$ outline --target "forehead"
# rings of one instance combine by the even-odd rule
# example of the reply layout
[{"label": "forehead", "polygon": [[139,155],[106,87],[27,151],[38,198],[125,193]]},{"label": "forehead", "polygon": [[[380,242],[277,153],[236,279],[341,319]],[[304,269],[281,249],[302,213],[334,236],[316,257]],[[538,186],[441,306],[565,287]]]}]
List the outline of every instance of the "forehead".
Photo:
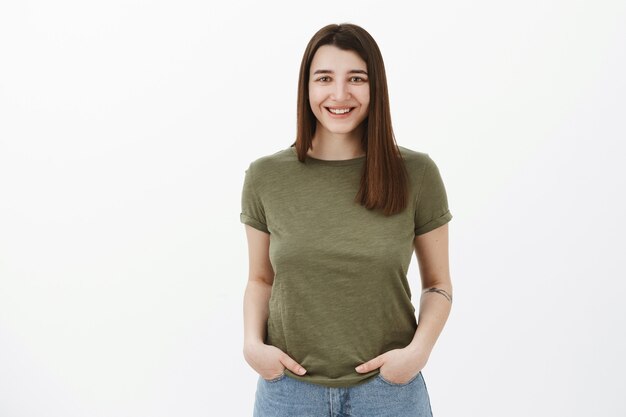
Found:
[{"label": "forehead", "polygon": [[366,62],[354,51],[350,50],[343,50],[333,45],[322,45],[316,52],[311,63],[310,72],[321,69],[330,70],[337,72],[347,72],[356,69],[367,70]]}]

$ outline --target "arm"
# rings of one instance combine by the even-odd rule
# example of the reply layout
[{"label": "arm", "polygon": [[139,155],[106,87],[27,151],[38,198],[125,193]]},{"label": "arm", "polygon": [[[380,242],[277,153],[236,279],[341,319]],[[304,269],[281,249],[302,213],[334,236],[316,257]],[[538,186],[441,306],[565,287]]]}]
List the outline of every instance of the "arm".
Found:
[{"label": "arm", "polygon": [[452,294],[452,287],[450,278],[448,256],[448,223],[428,232],[416,236],[414,242],[421,275],[423,291],[421,296],[417,330],[410,344],[404,348],[390,350],[355,368],[358,373],[365,373],[380,368],[380,372],[387,380],[397,383],[405,383],[417,374],[425,366],[436,341],[443,328],[451,309],[451,303],[446,296],[438,292],[429,292],[428,289],[435,288],[448,294],[451,300]]},{"label": "arm", "polygon": [[250,226],[245,226],[248,245],[248,251],[249,265],[248,280],[244,295],[243,315],[244,321],[244,347],[264,342],[265,338],[265,328],[269,313],[269,309],[268,305],[272,288],[274,273],[268,256],[269,248],[269,235]]},{"label": "arm", "polygon": [[274,272],[269,259],[269,234],[246,224],[246,234],[248,242],[249,266],[249,277],[244,296],[243,308],[244,324],[244,343],[243,352],[245,360],[261,377],[267,380],[280,376],[286,368],[299,375],[303,375],[307,371],[279,348],[264,343],[266,326],[269,314],[269,303],[274,277]]},{"label": "arm", "polygon": [[[421,295],[417,330],[413,339],[408,348],[417,354],[429,356],[446,322],[451,310],[452,288],[449,266],[448,233],[448,223],[429,232],[415,237],[415,251],[419,266],[423,290]],[[435,288],[443,292],[427,291]]]}]

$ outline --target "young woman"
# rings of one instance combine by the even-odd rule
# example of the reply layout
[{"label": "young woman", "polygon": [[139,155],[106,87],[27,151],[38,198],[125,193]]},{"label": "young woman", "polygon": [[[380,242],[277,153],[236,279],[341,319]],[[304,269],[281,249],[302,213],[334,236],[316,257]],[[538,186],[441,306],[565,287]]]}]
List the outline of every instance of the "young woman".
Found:
[{"label": "young woman", "polygon": [[[363,28],[352,24],[330,25],[320,29],[309,42],[303,57],[299,75],[297,139],[289,147],[253,161],[245,172],[240,219],[246,230],[249,258],[249,278],[244,297],[244,358],[259,375],[253,416],[330,416],[375,417],[432,416],[429,397],[421,372],[450,313],[452,294],[448,257],[448,224],[451,219],[445,188],[438,168],[428,154],[396,145],[392,129],[384,64],[376,42]],[[414,250],[418,261],[423,290],[417,320],[406,273]]]}]

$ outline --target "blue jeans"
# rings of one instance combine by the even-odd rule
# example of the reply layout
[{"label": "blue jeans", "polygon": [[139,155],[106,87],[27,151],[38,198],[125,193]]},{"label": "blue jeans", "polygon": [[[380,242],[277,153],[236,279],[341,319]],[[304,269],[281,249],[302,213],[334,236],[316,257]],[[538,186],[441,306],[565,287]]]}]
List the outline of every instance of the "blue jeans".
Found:
[{"label": "blue jeans", "polygon": [[294,379],[283,374],[273,380],[266,380],[259,376],[255,398],[253,417],[432,417],[429,396],[421,371],[406,384],[397,384],[387,381],[379,374],[362,384],[350,387],[327,387]]}]

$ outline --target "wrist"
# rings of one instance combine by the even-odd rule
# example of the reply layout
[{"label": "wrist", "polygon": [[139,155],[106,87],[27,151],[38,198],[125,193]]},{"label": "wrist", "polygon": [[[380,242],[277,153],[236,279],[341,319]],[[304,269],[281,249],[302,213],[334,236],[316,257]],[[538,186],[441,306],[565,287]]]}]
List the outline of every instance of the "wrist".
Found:
[{"label": "wrist", "polygon": [[412,355],[417,356],[428,358],[432,350],[432,346],[428,346],[424,344],[414,340],[406,348],[407,352]]},{"label": "wrist", "polygon": [[244,350],[246,350],[256,348],[265,344],[262,339],[251,339],[249,340],[244,340]]}]

